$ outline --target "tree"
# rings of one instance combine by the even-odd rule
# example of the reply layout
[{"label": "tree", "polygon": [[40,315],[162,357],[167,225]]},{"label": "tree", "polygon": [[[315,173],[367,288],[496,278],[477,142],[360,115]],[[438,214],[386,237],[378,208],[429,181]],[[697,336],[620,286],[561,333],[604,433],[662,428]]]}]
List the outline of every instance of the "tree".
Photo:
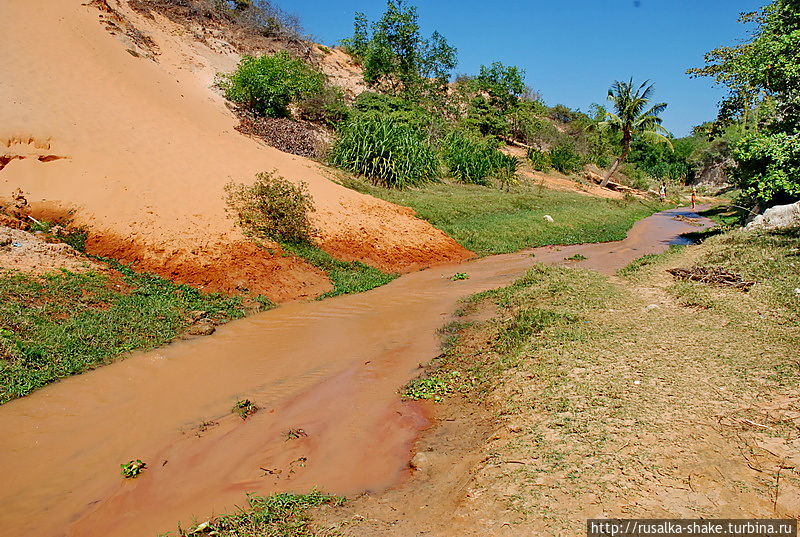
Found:
[{"label": "tree", "polygon": [[371,87],[381,87],[395,94],[445,90],[450,73],[456,66],[456,50],[437,31],[428,39],[423,38],[420,32],[418,11],[415,6],[407,5],[404,0],[387,0],[387,9],[380,19],[371,24],[363,13],[355,13],[353,36],[342,41],[345,50],[362,63],[365,82]]},{"label": "tree", "polygon": [[462,104],[461,109],[466,112],[463,122],[468,128],[479,131],[482,135],[505,136],[509,134],[509,125],[518,119],[514,113],[519,109],[522,102],[521,97],[530,90],[524,83],[524,71],[515,66],[507,66],[500,62],[494,62],[488,66],[481,64],[479,74],[473,77],[463,76],[456,79],[455,92]]},{"label": "tree", "polygon": [[662,119],[658,116],[668,107],[666,103],[649,104],[654,91],[653,86],[648,79],[636,88],[632,78],[628,82],[615,80],[608,92],[608,99],[612,105],[615,112],[606,112],[604,121],[600,124],[601,128],[619,131],[622,135],[621,143],[622,151],[601,183],[601,186],[606,186],[621,164],[626,161],[630,153],[632,140],[636,137],[652,142],[668,144],[671,148],[671,143],[668,137],[669,133],[661,124]]},{"label": "tree", "polygon": [[491,104],[502,112],[507,111],[519,102],[519,98],[527,89],[524,80],[525,71],[515,66],[506,66],[500,62],[494,62],[489,66],[481,65],[478,76],[474,79],[477,89],[488,94]]},{"label": "tree", "polygon": [[800,199],[800,3],[795,0],[776,0],[759,11],[741,15],[740,22],[755,23],[757,27],[750,40],[732,47],[720,47],[705,54],[705,67],[691,69],[687,72],[694,77],[706,75],[729,89],[728,97],[719,105],[718,129],[734,123],[740,124],[745,133],[731,148],[736,165],[734,175],[744,194],[757,203],[772,204]]}]

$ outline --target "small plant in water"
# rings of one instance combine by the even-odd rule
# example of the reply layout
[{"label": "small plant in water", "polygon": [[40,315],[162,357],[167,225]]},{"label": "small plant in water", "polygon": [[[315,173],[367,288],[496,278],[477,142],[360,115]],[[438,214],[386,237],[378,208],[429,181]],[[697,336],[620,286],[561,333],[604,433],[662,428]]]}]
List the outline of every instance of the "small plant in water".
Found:
[{"label": "small plant in water", "polygon": [[241,400],[237,400],[235,404],[232,409],[232,412],[237,413],[243,420],[258,411],[258,407],[248,399]]},{"label": "small plant in water", "polygon": [[462,376],[460,372],[456,371],[452,371],[448,373],[435,374],[431,376],[416,379],[409,382],[401,393],[406,399],[421,400],[432,400],[436,402],[440,402],[446,397],[452,394],[457,388]]},{"label": "small plant in water", "polygon": [[302,429],[296,428],[298,429],[292,428],[294,429],[290,429],[284,433],[285,439],[287,441],[293,439],[298,439],[302,437],[306,437],[309,435]]},{"label": "small plant in water", "polygon": [[587,257],[579,253],[569,257],[566,257],[565,260],[572,261],[580,261],[588,259]]},{"label": "small plant in water", "polygon": [[127,463],[121,464],[122,474],[125,478],[136,478],[147,465],[142,460],[136,459],[138,460],[132,460]]},{"label": "small plant in water", "polygon": [[459,272],[461,273],[457,273],[450,277],[451,282],[452,281],[465,280],[470,278],[470,277],[467,273]]}]

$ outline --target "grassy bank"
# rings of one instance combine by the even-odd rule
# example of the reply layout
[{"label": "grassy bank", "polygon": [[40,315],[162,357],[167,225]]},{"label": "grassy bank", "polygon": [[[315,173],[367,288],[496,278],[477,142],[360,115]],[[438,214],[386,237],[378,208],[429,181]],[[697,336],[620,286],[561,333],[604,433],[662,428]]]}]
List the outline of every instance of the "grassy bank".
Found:
[{"label": "grassy bank", "polygon": [[348,262],[338,260],[315,245],[304,243],[282,243],[283,248],[325,272],[333,285],[332,290],[317,297],[318,300],[340,295],[363,292],[386,284],[398,277],[400,275],[385,273],[378,269],[358,261]]},{"label": "grassy bank", "polygon": [[[152,275],[137,273],[121,265],[116,265],[116,271],[79,273],[65,272],[36,276],[13,271],[0,271],[0,403],[26,395],[34,390],[58,379],[82,372],[108,362],[123,353],[138,349],[149,349],[165,344],[179,335],[200,317],[215,325],[245,315],[241,298],[203,293],[191,287],[176,284]],[[261,308],[271,307],[269,301],[262,301]]]},{"label": "grassy bank", "polygon": [[[445,232],[465,247],[481,255],[507,253],[531,247],[553,244],[570,244],[622,240],[634,222],[667,207],[651,202],[643,202],[637,199],[623,200],[609,200],[523,184],[508,192],[485,186],[441,183],[432,184],[424,187],[402,190],[379,188],[359,179],[349,179],[343,182],[347,187],[414,209],[419,216]],[[544,220],[545,214],[554,218],[552,223]]]},{"label": "grassy bank", "polygon": [[[469,477],[470,496],[464,509],[478,520],[494,519],[530,534],[577,534],[585,530],[584,519],[596,516],[658,518],[686,515],[714,519],[733,512],[749,517],[792,516],[794,495],[800,490],[800,475],[787,469],[800,428],[796,415],[800,384],[797,356],[800,339],[800,231],[764,233],[728,232],[709,237],[704,243],[637,260],[614,278],[570,268],[539,266],[511,286],[473,296],[462,305],[459,322],[444,329],[447,344],[444,356],[432,364],[428,374],[407,386],[407,397],[458,400],[459,394],[486,402],[497,417],[494,437],[484,446],[476,446],[484,458]],[[755,282],[748,292],[733,287],[674,278],[667,268],[718,267]]]}]

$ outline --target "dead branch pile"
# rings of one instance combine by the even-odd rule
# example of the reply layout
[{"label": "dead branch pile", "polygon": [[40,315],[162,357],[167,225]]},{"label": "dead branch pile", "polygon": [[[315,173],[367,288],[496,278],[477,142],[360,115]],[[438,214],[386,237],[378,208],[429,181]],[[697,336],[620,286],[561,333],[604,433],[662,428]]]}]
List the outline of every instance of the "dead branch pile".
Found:
[{"label": "dead branch pile", "polygon": [[261,138],[269,145],[285,152],[310,158],[322,156],[324,142],[318,132],[312,127],[305,123],[286,118],[257,118],[245,113],[239,113],[240,123],[236,128],[239,132]]},{"label": "dead branch pile", "polygon": [[667,270],[674,278],[682,280],[688,280],[717,285],[731,287],[745,291],[748,291],[756,282],[743,279],[740,275],[731,272],[718,267],[711,267],[695,266],[691,268],[676,268]]}]

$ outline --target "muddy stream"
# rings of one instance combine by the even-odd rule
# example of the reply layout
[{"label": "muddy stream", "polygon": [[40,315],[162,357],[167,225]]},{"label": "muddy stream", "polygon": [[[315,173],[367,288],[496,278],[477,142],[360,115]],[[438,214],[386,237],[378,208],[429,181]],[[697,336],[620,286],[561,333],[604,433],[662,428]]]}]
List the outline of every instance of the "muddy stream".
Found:
[{"label": "muddy stream", "polygon": [[[139,353],[100,369],[62,380],[27,397],[0,406],[0,524],[4,537],[139,537],[174,531],[179,520],[185,526],[244,504],[245,492],[307,491],[313,488],[344,495],[390,488],[407,474],[411,449],[419,431],[428,425],[429,406],[399,400],[398,389],[419,372],[419,365],[440,353],[436,330],[449,321],[459,299],[476,292],[509,284],[537,262],[568,264],[612,273],[643,254],[659,252],[680,241],[679,234],[698,229],[673,217],[697,215],[682,208],[656,214],[637,223],[624,241],[589,245],[546,247],[412,273],[370,292],[317,302],[293,303],[220,327],[214,335]],[[126,480],[120,475],[120,463],[142,458],[149,465],[139,478]],[[239,398],[249,398],[262,409],[244,421],[230,411]],[[577,252],[589,258],[578,263],[563,260]],[[468,272],[469,280],[449,281],[454,272]],[[286,438],[290,429],[302,429],[306,436]]]}]

